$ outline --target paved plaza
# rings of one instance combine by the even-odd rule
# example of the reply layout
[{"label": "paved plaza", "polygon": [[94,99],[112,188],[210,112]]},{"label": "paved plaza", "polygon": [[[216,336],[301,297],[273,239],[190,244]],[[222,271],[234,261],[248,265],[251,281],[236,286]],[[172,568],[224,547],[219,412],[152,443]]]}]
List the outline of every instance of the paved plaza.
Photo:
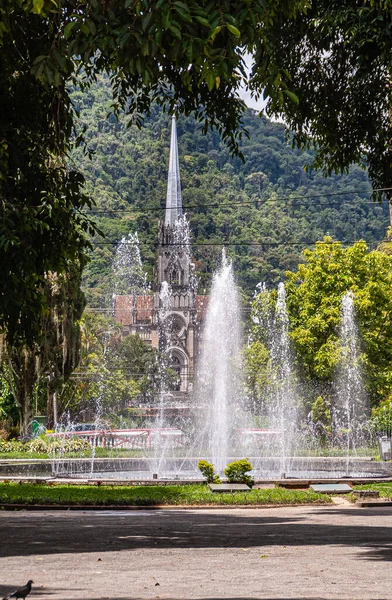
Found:
[{"label": "paved plaza", "polygon": [[180,509],[117,511],[86,511],[0,512],[0,598],[31,578],[34,582],[33,591],[28,599],[70,600],[200,599],[304,599],[369,600],[392,599],[392,507],[362,508],[343,505],[330,507],[254,508],[248,509]]}]

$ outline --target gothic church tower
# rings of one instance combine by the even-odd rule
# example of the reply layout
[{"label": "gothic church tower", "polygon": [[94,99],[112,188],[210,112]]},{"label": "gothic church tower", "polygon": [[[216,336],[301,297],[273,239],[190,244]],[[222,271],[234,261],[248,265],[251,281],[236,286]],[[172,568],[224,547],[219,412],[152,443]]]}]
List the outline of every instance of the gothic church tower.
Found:
[{"label": "gothic church tower", "polygon": [[[116,321],[122,324],[124,334],[139,335],[144,342],[164,352],[168,355],[171,368],[178,372],[178,379],[170,393],[174,404],[180,408],[190,403],[193,386],[194,367],[199,351],[201,325],[206,313],[208,297],[196,295],[196,281],[191,254],[189,226],[183,215],[176,127],[176,119],[172,116],[170,155],[165,214],[159,225],[158,244],[158,253],[152,293],[140,295],[120,295],[115,297],[114,306]],[[162,289],[169,291],[168,306],[163,310]]]},{"label": "gothic church tower", "polygon": [[[179,382],[176,391],[187,394],[192,390],[194,360],[197,353],[196,326],[196,282],[194,274],[194,266],[191,259],[189,230],[187,222],[183,215],[182,206],[176,123],[174,115],[172,121],[170,154],[165,215],[159,226],[159,238],[158,257],[155,280],[154,308],[159,317],[162,301],[159,294],[165,281],[171,290],[170,307],[165,316],[165,323],[160,323],[160,336],[161,348],[169,354],[172,368],[179,374]],[[169,331],[168,339],[163,340],[164,331]],[[165,348],[161,347],[166,344]]]}]

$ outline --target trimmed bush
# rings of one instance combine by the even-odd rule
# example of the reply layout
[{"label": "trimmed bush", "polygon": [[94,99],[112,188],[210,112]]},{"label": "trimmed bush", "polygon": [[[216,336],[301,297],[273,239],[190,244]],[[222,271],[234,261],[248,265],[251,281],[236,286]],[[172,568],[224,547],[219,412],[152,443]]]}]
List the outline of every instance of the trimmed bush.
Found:
[{"label": "trimmed bush", "polygon": [[225,469],[224,472],[227,478],[230,483],[241,483],[249,485],[251,487],[255,484],[251,476],[246,474],[253,469],[252,465],[248,459],[242,459],[240,460],[234,461],[228,464]]},{"label": "trimmed bush", "polygon": [[202,474],[206,479],[207,483],[221,483],[221,480],[218,474],[215,473],[214,466],[210,463],[209,462],[204,460],[200,460],[198,463],[198,467]]}]

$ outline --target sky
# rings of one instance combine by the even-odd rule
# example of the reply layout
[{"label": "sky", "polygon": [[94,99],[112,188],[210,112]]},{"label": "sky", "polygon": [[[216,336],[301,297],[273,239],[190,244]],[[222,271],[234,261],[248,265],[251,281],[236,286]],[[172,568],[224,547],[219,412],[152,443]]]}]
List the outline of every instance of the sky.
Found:
[{"label": "sky", "polygon": [[[263,110],[267,102],[261,97],[257,102],[253,97],[252,99],[249,91],[242,87],[240,90],[239,95],[245,102],[248,107],[253,109],[259,111]],[[249,75],[251,70],[253,58],[249,53],[244,56],[245,61],[247,74]]]},{"label": "sky", "polygon": [[261,98],[257,101],[253,98],[251,98],[250,94],[251,93],[243,88],[240,91],[240,96],[245,102],[248,107],[254,109],[258,111],[260,111],[265,107],[266,101],[262,98]]}]

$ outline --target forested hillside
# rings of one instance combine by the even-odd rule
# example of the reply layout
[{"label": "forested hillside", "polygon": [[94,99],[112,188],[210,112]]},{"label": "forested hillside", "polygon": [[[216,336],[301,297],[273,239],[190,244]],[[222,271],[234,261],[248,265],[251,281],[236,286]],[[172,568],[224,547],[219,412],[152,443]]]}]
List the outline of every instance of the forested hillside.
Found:
[{"label": "forested hillside", "polygon": [[[216,132],[203,135],[194,119],[180,119],[178,123],[179,152],[184,206],[190,221],[194,244],[194,252],[201,289],[207,287],[222,247],[226,244],[228,255],[233,257],[239,283],[246,294],[250,295],[261,280],[273,285],[283,278],[286,269],[294,270],[300,260],[301,250],[328,234],[345,244],[364,238],[372,247],[384,238],[389,221],[387,204],[377,205],[370,201],[371,188],[366,173],[359,167],[353,167],[348,174],[325,179],[317,172],[304,170],[304,166],[312,160],[312,155],[291,148],[285,139],[285,126],[260,118],[250,110],[246,116],[246,126],[250,137],[242,142],[245,164],[238,158],[232,158]],[[107,118],[110,106],[110,92],[105,78],[100,78],[94,88],[86,92],[74,91],[73,100],[79,111],[81,125],[85,125],[88,148],[93,153],[91,162],[80,148],[72,155],[77,167],[83,171],[87,180],[87,188],[96,201],[95,217],[106,238],[95,238],[91,261],[85,272],[85,286],[89,304],[96,307],[107,305],[111,292],[110,273],[116,242],[127,233],[138,231],[141,244],[141,254],[151,280],[156,251],[158,222],[165,204],[170,135],[170,117],[155,107],[140,131],[134,126],[127,128],[126,116],[118,122],[114,117]]]}]

